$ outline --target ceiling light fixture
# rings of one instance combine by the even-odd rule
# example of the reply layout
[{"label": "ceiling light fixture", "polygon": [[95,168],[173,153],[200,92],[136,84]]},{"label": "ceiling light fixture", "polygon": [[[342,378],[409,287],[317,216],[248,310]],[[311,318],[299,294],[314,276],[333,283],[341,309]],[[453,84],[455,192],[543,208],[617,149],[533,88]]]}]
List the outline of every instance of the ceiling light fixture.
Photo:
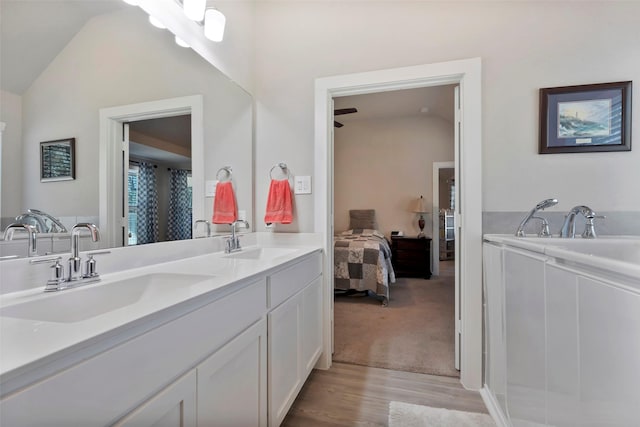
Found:
[{"label": "ceiling light fixture", "polygon": [[166,26],[156,18],[153,16],[149,15],[149,22],[155,27],[161,29],[166,29]]},{"label": "ceiling light fixture", "polygon": [[177,36],[175,36],[175,40],[176,44],[182,47],[189,48],[190,48],[190,45],[183,40]]},{"label": "ceiling light fixture", "polygon": [[206,5],[206,0],[183,0],[183,9],[186,16],[190,19],[197,21],[202,21],[204,17],[205,13]]},{"label": "ceiling light fixture", "polygon": [[218,10],[214,8],[209,8],[205,10],[204,21],[204,34],[206,38],[210,40],[215,42],[219,42],[223,40],[224,33],[226,21],[224,14]]}]

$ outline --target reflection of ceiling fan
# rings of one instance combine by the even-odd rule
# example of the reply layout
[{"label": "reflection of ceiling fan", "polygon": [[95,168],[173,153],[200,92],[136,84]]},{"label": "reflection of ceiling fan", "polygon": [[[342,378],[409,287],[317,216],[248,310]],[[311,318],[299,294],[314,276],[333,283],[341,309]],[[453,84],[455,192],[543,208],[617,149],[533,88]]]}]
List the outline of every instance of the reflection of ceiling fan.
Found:
[{"label": "reflection of ceiling fan", "polygon": [[[355,113],[359,111],[355,108],[345,108],[343,109],[338,109],[334,110],[334,116]],[[338,122],[334,120],[334,125],[336,128],[340,128],[344,126],[343,124]]]}]

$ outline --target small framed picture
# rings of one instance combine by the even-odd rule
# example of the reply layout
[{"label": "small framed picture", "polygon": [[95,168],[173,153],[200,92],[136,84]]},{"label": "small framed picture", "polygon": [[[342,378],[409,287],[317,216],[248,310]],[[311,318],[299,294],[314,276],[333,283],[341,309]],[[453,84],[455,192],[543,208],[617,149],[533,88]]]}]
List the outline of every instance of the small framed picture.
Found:
[{"label": "small framed picture", "polygon": [[631,151],[631,109],[632,81],[620,82],[583,85],[540,89],[540,133],[539,154],[618,151]]},{"label": "small framed picture", "polygon": [[71,180],[75,180],[75,138],[68,138],[59,140],[40,142],[40,160],[41,182],[45,182]]}]

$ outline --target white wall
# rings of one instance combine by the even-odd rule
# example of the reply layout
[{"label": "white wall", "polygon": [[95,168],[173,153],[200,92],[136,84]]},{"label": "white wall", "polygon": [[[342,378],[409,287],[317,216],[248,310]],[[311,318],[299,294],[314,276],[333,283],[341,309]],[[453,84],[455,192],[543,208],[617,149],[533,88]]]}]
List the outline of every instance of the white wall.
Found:
[{"label": "white wall", "polygon": [[[419,234],[418,215],[412,212],[419,196],[423,195],[429,209],[432,204],[432,162],[453,161],[454,153],[453,123],[434,116],[408,117],[349,121],[344,127],[335,130],[334,173],[334,222],[336,231],[346,230],[349,226],[349,209],[375,209],[379,229],[388,236],[391,230],[402,230],[408,236]],[[430,235],[430,219],[426,218],[425,234]]]},{"label": "white wall", "polygon": [[[2,152],[0,157],[2,160],[2,175],[10,178],[8,179],[2,179],[0,185],[2,185],[1,191],[2,199],[0,218],[10,217],[12,218],[19,214],[19,210],[22,200],[22,182],[21,178],[22,148],[22,97],[6,91],[0,91],[0,122],[6,123],[6,127],[2,135]],[[2,226],[9,225],[3,223]]]},{"label": "white wall", "polygon": [[[148,24],[145,13],[136,7],[119,12],[94,18],[74,38],[33,84],[23,97],[23,121],[24,187],[31,189],[25,195],[22,208],[37,207],[58,216],[73,215],[98,215],[98,112],[100,108],[196,94],[204,94],[205,179],[214,179],[216,171],[224,165],[233,165],[239,208],[250,210],[252,205],[252,112],[251,97],[191,50],[178,47],[169,32],[155,29]],[[39,141],[76,137],[76,180],[52,183],[40,183],[37,165]]]},{"label": "white wall", "polygon": [[[483,66],[483,210],[488,211],[526,211],[538,200],[555,195],[561,202],[555,209],[565,211],[576,204],[588,204],[596,210],[640,211],[637,184],[640,180],[640,152],[637,147],[631,152],[551,155],[538,155],[538,88],[612,81],[635,80],[634,103],[640,98],[640,34],[639,30],[640,2],[458,2],[260,1],[256,8],[256,84],[257,122],[256,195],[258,215],[266,200],[267,185],[259,180],[273,163],[282,159],[300,173],[310,174],[313,169],[313,88],[314,78],[334,75],[475,57],[481,57]],[[313,231],[313,199],[297,196],[296,201],[299,231]],[[640,113],[634,108],[633,127],[640,129]]]}]

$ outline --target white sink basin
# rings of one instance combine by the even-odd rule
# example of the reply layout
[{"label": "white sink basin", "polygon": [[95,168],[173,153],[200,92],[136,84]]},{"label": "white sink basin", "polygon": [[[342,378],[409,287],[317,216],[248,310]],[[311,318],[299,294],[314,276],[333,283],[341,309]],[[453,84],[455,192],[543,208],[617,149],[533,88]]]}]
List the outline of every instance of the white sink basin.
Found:
[{"label": "white sink basin", "polygon": [[86,285],[77,289],[65,290],[43,296],[38,299],[6,307],[0,310],[0,316],[48,322],[71,323],[82,321],[121,308],[146,300],[151,299],[163,292],[165,293],[183,287],[193,285],[212,278],[212,276],[168,273],[160,273],[134,277],[111,282],[106,282]]},{"label": "white sink basin", "polygon": [[296,249],[288,248],[279,248],[259,247],[257,248],[242,249],[241,251],[226,255],[227,258],[243,259],[254,260],[269,260],[277,258],[283,256],[288,255],[296,251]]}]

